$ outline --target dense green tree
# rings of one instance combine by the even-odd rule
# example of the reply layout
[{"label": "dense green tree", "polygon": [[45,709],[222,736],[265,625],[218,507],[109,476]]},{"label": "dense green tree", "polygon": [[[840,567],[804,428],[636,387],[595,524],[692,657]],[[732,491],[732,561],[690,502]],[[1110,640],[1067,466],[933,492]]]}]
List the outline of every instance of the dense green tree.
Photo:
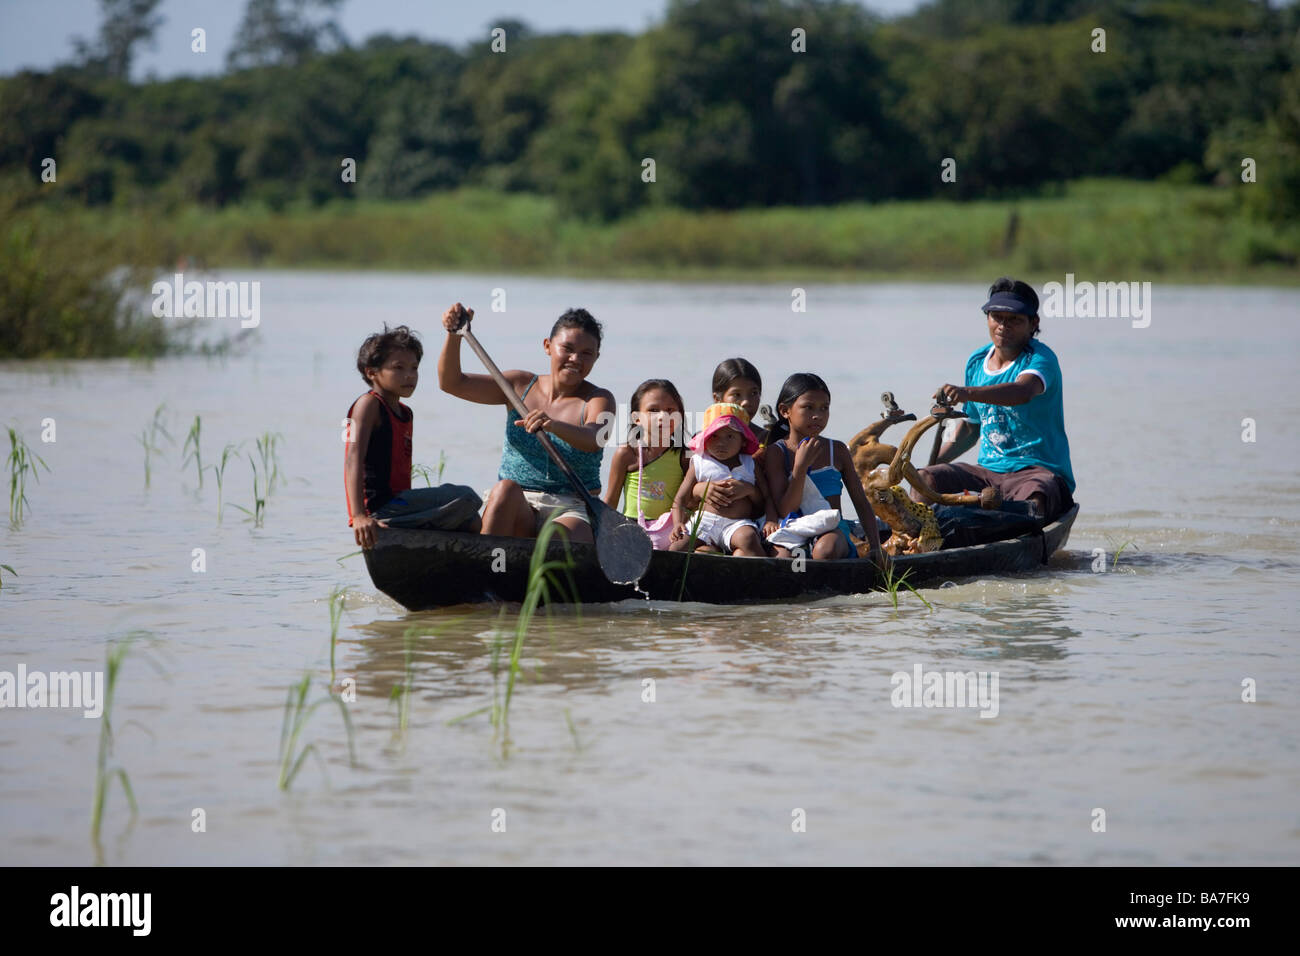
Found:
[{"label": "dense green tree", "polygon": [[281,64],[297,65],[322,50],[346,45],[344,37],[335,20],[326,15],[338,8],[343,0],[248,0],[234,43],[227,57],[228,64],[235,68]]},{"label": "dense green tree", "polygon": [[85,77],[66,69],[51,73],[22,72],[0,80],[0,169],[20,168],[34,176],[39,173],[39,163],[46,157],[59,158],[59,149],[69,130],[80,120],[98,115],[104,108],[106,100]]},{"label": "dense green tree", "polygon": [[[887,104],[895,95],[873,42],[876,22],[856,4],[811,2],[787,4],[774,0],[673,0],[664,25],[643,35],[615,74],[612,86],[590,120],[588,157],[569,157],[573,182],[556,185],[582,211],[610,217],[646,203],[729,208],[753,204],[832,202],[855,197],[877,198],[911,191],[916,183],[906,164],[915,151],[911,135],[888,115]],[[655,160],[655,183],[641,183],[642,162]],[[595,106],[598,93],[595,85],[574,103]]]},{"label": "dense green tree", "polygon": [[360,181],[362,196],[393,199],[411,198],[438,189],[452,188],[465,181],[478,159],[478,143],[471,106],[459,96],[456,74],[453,70],[443,70],[421,79],[405,79],[390,95],[384,112],[369,143]]},{"label": "dense green tree", "polygon": [[161,0],[99,0],[104,17],[95,40],[75,39],[74,44],[81,63],[88,71],[115,79],[127,80],[137,45],[151,40],[164,19],[154,13]]},{"label": "dense green tree", "polygon": [[[1259,188],[1241,193],[1252,209],[1274,216],[1295,207],[1295,103],[1300,5],[1277,6],[1253,0],[937,0],[911,16],[884,23],[848,0],[670,0],[664,21],[640,34],[540,35],[518,21],[501,21],[507,50],[493,51],[490,29],[461,49],[385,34],[347,50],[330,17],[342,0],[250,0],[231,62],[245,66],[223,76],[133,84],[78,67],[0,78],[0,179],[35,182],[43,157],[58,159],[60,189],[38,193],[94,203],[261,201],[272,204],[363,196],[405,198],[468,184],[557,196],[566,212],[612,219],[651,205],[722,209],[932,195],[966,198],[1032,191],[1084,175],[1233,180],[1243,154],[1259,159]],[[153,6],[117,0],[105,7],[149,26]],[[113,31],[126,55],[149,31]],[[956,183],[941,182],[941,160],[957,160]],[[357,162],[358,183],[342,182],[341,163]],[[1106,52],[1092,51],[1092,29],[1106,29]],[[642,179],[646,159],[654,159],[655,181]]]},{"label": "dense green tree", "polygon": [[953,38],[978,34],[990,28],[1012,26],[1044,25],[1075,20],[1086,15],[1094,15],[1112,11],[1119,6],[1114,0],[930,0],[901,21],[914,33],[938,37]]}]

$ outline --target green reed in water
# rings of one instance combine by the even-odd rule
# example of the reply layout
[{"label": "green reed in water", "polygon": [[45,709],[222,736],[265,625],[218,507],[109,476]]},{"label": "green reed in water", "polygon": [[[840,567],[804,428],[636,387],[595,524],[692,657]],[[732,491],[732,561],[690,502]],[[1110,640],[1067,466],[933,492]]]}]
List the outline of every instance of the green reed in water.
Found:
[{"label": "green reed in water", "polygon": [[35,481],[39,481],[39,468],[43,466],[48,474],[50,468],[42,459],[31,451],[18,431],[12,427],[7,428],[11,449],[6,461],[10,476],[9,481],[9,519],[11,528],[16,529],[21,526],[24,519],[24,512],[30,506],[25,494],[26,480],[29,474]]},{"label": "green reed in water", "polygon": [[329,597],[330,635],[330,687],[334,687],[336,676],[335,659],[338,630],[342,614],[345,608],[346,588],[341,585],[332,590]]},{"label": "green reed in water", "polygon": [[441,484],[447,460],[444,452],[440,451],[439,460],[436,475],[436,479],[431,477],[433,471],[429,466],[421,464],[412,465],[412,479],[419,477],[423,478],[426,483],[426,487],[431,487],[436,484]]},{"label": "green reed in water", "polygon": [[695,549],[704,506],[711,483],[707,480],[705,490],[699,504],[693,513],[692,520],[692,528],[686,552],[686,558],[683,564],[682,576],[679,585],[676,600],[681,602],[684,591],[690,561]]},{"label": "green reed in water", "polygon": [[[572,603],[580,616],[581,604],[572,570],[575,564],[568,550],[567,530],[555,522],[555,513],[550,513],[540,529],[531,555],[527,588],[515,625],[508,658],[508,673],[504,697],[499,690],[500,663],[506,644],[506,631],[502,624],[505,612],[503,607],[495,632],[490,668],[493,679],[493,700],[491,704],[447,721],[450,726],[484,713],[490,713],[492,724],[508,745],[508,715],[516,680],[522,670],[520,659],[529,628],[539,606],[544,604],[549,620],[551,602],[556,598]],[[547,561],[546,554],[551,539],[558,530],[565,545],[565,558]]]},{"label": "green reed in water", "polygon": [[1136,552],[1140,550],[1133,539],[1127,539],[1115,546],[1112,540],[1111,542],[1114,549],[1114,554],[1112,566],[1112,570],[1116,569],[1118,565],[1120,556],[1124,551],[1130,549]]},{"label": "green reed in water", "polygon": [[225,470],[230,460],[237,456],[240,446],[229,443],[223,449],[219,464],[207,466],[213,470],[218,489],[217,506],[217,513],[218,523],[222,523],[223,511],[223,495]]},{"label": "green reed in water", "polygon": [[159,435],[171,443],[172,439],[165,425],[165,402],[155,409],[151,422],[143,428],[141,433],[137,440],[141,444],[144,454],[145,488],[151,488],[151,466],[152,456],[161,454],[162,450],[158,443]]},{"label": "green reed in water", "polygon": [[280,464],[278,444],[284,437],[278,433],[266,432],[255,440],[256,449],[262,465],[261,473],[266,479],[266,487],[265,492],[268,497],[273,491],[277,483],[282,482],[280,471]]},{"label": "green reed in water", "polygon": [[412,625],[405,629],[403,637],[403,677],[401,682],[393,687],[390,693],[390,700],[396,700],[398,707],[398,726],[394,736],[404,746],[409,717],[410,699],[413,683],[412,659],[415,639],[420,636],[422,630],[419,625]]},{"label": "green reed in water", "polygon": [[146,632],[132,632],[123,640],[110,644],[106,656],[104,700],[102,709],[91,820],[91,835],[94,842],[98,844],[109,787],[114,778],[119,781],[129,804],[132,821],[138,814],[138,806],[127,772],[121,766],[110,766],[109,761],[113,745],[112,710],[117,684],[121,669],[133,642],[143,636]]},{"label": "green reed in water", "polygon": [[576,752],[581,753],[584,748],[580,741],[576,728],[572,719],[568,708],[564,708],[564,714],[567,726],[573,741]]},{"label": "green reed in water", "polygon": [[[0,564],[0,570],[6,571],[9,575],[17,577],[16,571],[10,566],[6,564]],[[0,576],[0,590],[3,586],[3,576]]]},{"label": "green reed in water", "polygon": [[910,570],[898,574],[893,561],[886,561],[882,570],[882,585],[892,602],[894,610],[897,611],[899,603],[898,590],[900,586],[905,588],[917,597],[929,610],[933,611],[933,607],[907,580],[910,574]]},{"label": "green reed in water", "polygon": [[[520,660],[528,629],[539,605],[545,603],[549,617],[549,606],[554,595],[575,605],[580,615],[581,604],[572,571],[575,564],[568,550],[568,535],[566,529],[555,521],[556,514],[551,512],[539,532],[531,555],[527,588],[516,624],[509,659],[509,666],[504,700],[495,715],[494,723],[504,731],[508,726],[508,714],[516,679],[521,672]],[[565,547],[565,557],[558,560],[545,560],[550,540],[558,530]],[[567,580],[568,588],[560,577],[561,572]]]},{"label": "green reed in water", "polygon": [[[415,643],[419,637],[437,638],[445,628],[460,622],[462,618],[442,621],[436,628],[416,624],[407,627],[403,636],[403,655],[404,661],[402,681],[393,687],[390,693],[390,700],[398,700],[398,726],[393,737],[404,746],[409,717],[410,701],[414,674],[413,667]],[[470,714],[447,723],[455,723],[474,715]],[[483,708],[474,714],[485,712]]]},{"label": "green reed in water", "polygon": [[499,670],[501,653],[504,647],[505,629],[503,625],[506,609],[502,606],[493,630],[493,638],[492,651],[489,664],[489,671],[493,679],[493,695],[491,704],[474,710],[446,721],[445,726],[452,726],[485,713],[489,713],[492,726],[497,727],[500,707],[499,694]]},{"label": "green reed in water", "polygon": [[350,766],[356,765],[353,727],[347,706],[340,698],[329,695],[309,704],[307,700],[313,676],[307,672],[301,680],[289,688],[285,706],[280,740],[278,789],[289,790],[309,753],[315,754],[325,774],[325,766],[314,743],[298,748],[299,739],[311,715],[322,705],[334,703],[340,708],[347,735]]},{"label": "green reed in water", "polygon": [[203,486],[204,467],[202,464],[200,444],[201,432],[201,417],[196,414],[188,432],[183,448],[184,459],[182,463],[182,470],[192,459],[195,464],[200,490]]},{"label": "green reed in water", "polygon": [[250,454],[247,458],[253,471],[253,485],[252,489],[254,506],[252,510],[239,505],[233,506],[248,515],[253,521],[255,527],[262,527],[265,514],[266,501],[265,494],[259,483],[259,473],[256,460]]}]

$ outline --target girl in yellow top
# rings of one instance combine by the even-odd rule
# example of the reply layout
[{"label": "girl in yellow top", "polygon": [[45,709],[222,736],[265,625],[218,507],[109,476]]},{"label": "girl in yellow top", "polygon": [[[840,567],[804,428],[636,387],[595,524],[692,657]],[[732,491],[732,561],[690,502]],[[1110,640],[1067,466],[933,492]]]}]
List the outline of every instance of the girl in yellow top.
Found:
[{"label": "girl in yellow top", "polygon": [[629,403],[632,413],[632,428],[628,443],[618,446],[612,457],[608,479],[605,486],[604,502],[612,508],[618,508],[622,496],[624,514],[639,521],[651,536],[656,548],[666,549],[672,528],[671,506],[684,477],[687,463],[684,454],[684,406],[678,390],[669,380],[652,379],[639,384]]}]

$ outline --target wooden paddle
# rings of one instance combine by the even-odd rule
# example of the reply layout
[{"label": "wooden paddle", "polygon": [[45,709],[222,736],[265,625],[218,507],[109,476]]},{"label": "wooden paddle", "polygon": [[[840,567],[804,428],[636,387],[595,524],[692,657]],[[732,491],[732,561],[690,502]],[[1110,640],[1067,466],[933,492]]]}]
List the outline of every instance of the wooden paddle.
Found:
[{"label": "wooden paddle", "polygon": [[[650,538],[640,525],[593,497],[558,451],[546,433],[539,431],[534,434],[585,504],[591,522],[599,564],[609,581],[619,584],[636,584],[648,569],[653,549]],[[469,319],[464,317],[457,331],[471,347],[518,415],[522,418],[528,416],[528,409],[503,374],[471,332]]]}]

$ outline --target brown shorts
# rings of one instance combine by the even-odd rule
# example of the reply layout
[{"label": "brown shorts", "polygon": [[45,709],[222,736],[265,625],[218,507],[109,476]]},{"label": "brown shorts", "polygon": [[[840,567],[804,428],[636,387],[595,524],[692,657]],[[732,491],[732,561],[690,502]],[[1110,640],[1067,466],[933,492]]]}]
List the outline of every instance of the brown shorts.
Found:
[{"label": "brown shorts", "polygon": [[1073,505],[1072,496],[1064,480],[1046,468],[1035,466],[1001,474],[976,465],[964,463],[936,465],[918,469],[919,473],[928,481],[933,490],[939,493],[955,494],[964,491],[979,491],[986,487],[995,487],[1005,500],[1024,501],[1037,493],[1043,494],[1047,503],[1047,519],[1054,519]]}]

